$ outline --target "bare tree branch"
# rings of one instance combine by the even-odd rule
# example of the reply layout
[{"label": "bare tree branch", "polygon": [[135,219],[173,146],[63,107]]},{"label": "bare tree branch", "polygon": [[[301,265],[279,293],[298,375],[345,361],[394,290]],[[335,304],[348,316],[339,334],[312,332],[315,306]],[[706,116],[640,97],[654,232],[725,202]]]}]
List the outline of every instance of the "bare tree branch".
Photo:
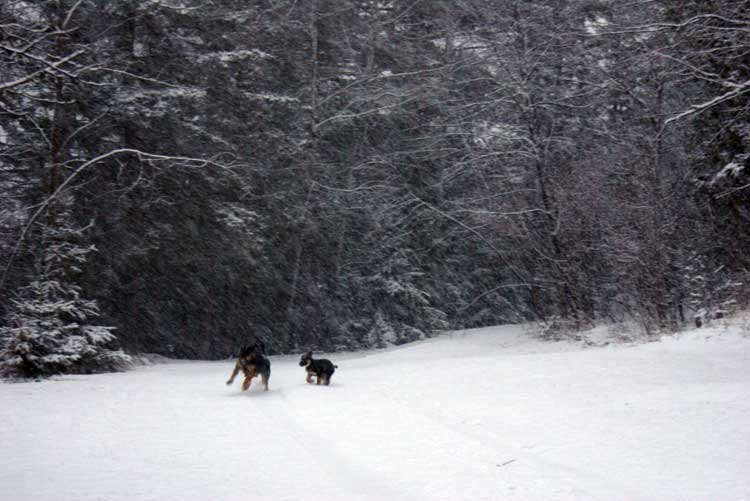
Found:
[{"label": "bare tree branch", "polygon": [[0,290],[3,288],[9,272],[21,246],[27,235],[29,230],[41,214],[71,183],[76,177],[89,167],[108,158],[124,154],[132,154],[137,156],[141,160],[183,162],[191,164],[196,167],[200,167],[210,165],[225,168],[225,164],[217,163],[215,160],[153,154],[134,149],[126,148],[116,149],[87,161],[80,166],[65,179],[50,196],[37,206],[37,210],[31,216],[24,227],[21,234],[12,251],[2,275],[0,278]]}]

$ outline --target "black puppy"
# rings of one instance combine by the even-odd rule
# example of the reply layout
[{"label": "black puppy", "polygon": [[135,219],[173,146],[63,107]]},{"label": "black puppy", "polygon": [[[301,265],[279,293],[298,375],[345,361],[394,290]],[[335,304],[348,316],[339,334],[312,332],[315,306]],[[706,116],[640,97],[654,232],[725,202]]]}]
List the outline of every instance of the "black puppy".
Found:
[{"label": "black puppy", "polygon": [[260,374],[264,390],[268,392],[268,382],[270,378],[271,368],[270,361],[262,354],[263,346],[254,345],[246,346],[241,350],[234,369],[229,379],[226,384],[230,386],[241,369],[245,376],[242,386],[242,391],[247,390],[250,386],[252,378]]},{"label": "black puppy", "polygon": [[330,360],[322,359],[314,360],[312,357],[312,352],[308,352],[302,355],[299,364],[300,366],[305,367],[307,373],[306,382],[311,383],[314,374],[317,378],[317,384],[320,385],[322,380],[324,385],[328,385],[330,383],[330,379],[338,366],[334,365]]}]

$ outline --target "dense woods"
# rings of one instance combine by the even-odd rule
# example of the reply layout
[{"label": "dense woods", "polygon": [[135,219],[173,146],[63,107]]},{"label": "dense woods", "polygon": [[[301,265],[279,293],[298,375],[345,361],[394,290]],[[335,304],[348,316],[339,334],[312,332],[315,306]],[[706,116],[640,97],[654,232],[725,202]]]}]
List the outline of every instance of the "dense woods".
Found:
[{"label": "dense woods", "polygon": [[272,353],[379,347],[420,339],[440,330],[538,320],[554,335],[598,322],[634,321],[647,335],[693,322],[704,323],[748,303],[750,249],[750,1],[453,0],[265,0],[8,0],[0,4],[0,328],[4,372],[24,376],[119,369],[131,361],[126,353],[153,353],[182,358],[227,358],[247,339],[261,339]]}]

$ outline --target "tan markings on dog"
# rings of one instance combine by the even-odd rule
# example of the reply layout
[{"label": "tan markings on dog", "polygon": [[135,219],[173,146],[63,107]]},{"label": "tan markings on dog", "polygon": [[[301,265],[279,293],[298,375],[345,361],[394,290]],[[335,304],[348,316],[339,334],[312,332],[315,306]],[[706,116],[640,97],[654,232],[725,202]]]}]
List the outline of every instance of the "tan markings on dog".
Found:
[{"label": "tan markings on dog", "polygon": [[256,365],[246,365],[242,368],[245,375],[245,379],[242,386],[243,391],[247,390],[251,385],[251,380],[257,376]]},{"label": "tan markings on dog", "polygon": [[227,385],[231,385],[239,372],[242,368],[242,364],[238,361],[235,366],[233,371],[229,379],[226,383]]}]

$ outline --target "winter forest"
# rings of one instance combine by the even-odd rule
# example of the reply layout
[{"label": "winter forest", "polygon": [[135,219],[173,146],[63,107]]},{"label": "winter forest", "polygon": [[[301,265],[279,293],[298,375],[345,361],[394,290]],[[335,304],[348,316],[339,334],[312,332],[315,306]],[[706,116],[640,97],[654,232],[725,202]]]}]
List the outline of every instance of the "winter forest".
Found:
[{"label": "winter forest", "polygon": [[119,370],[129,365],[133,354],[154,353],[174,358],[217,359],[229,357],[248,339],[261,339],[270,353],[352,350],[407,343],[444,330],[534,321],[550,336],[562,336],[601,322],[632,322],[644,336],[708,322],[748,305],[750,289],[750,0],[717,0],[5,0],[0,3],[0,368],[8,378]]}]

